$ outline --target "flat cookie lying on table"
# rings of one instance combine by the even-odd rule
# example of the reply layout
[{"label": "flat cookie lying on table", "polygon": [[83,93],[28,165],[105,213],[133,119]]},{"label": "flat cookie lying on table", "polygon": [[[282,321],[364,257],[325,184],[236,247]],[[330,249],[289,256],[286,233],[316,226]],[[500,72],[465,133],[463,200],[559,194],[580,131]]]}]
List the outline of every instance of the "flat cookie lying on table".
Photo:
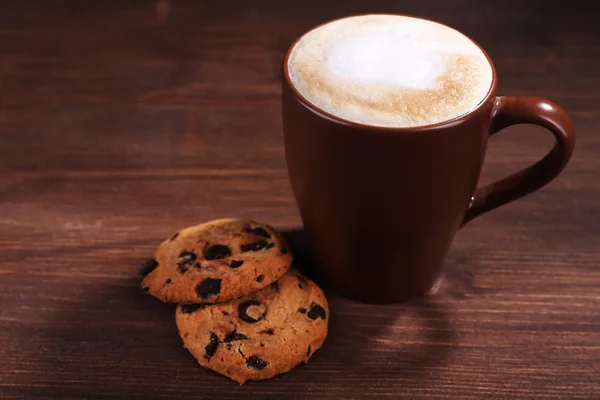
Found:
[{"label": "flat cookie lying on table", "polygon": [[275,281],[285,273],[292,264],[292,256],[280,235],[272,227],[252,221],[236,219],[220,219],[181,230],[160,245],[153,259],[144,266],[142,288],[162,301],[182,304],[193,303],[213,303],[226,301],[255,292]]},{"label": "flat cookie lying on table", "polygon": [[318,286],[292,268],[280,280],[257,292],[225,303],[205,305],[195,304],[177,306],[176,322],[185,346],[199,362],[203,366],[224,375],[241,384],[249,380],[263,380],[288,371],[301,362],[307,362],[310,357],[323,343],[327,334],[329,312],[326,298]]}]

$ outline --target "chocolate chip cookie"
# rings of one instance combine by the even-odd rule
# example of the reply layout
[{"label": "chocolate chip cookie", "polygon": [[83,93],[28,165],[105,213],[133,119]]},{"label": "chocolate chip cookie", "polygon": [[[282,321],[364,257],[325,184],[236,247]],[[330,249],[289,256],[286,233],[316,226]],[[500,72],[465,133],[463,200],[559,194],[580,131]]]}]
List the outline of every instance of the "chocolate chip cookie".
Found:
[{"label": "chocolate chip cookie", "polygon": [[318,286],[292,268],[279,280],[257,292],[225,303],[213,304],[191,304],[178,306],[176,313],[176,322],[185,346],[199,362],[203,366],[224,375],[241,384],[249,380],[263,380],[288,371],[301,362],[307,362],[313,353],[321,347],[327,334],[329,312],[326,298]]},{"label": "chocolate chip cookie", "polygon": [[163,301],[182,304],[186,303],[213,303],[226,301],[255,292],[275,281],[285,273],[292,264],[292,256],[281,236],[271,227],[257,222],[237,219],[222,219],[183,229],[161,244],[154,257],[144,267],[141,273],[145,276],[141,286],[151,294]]}]

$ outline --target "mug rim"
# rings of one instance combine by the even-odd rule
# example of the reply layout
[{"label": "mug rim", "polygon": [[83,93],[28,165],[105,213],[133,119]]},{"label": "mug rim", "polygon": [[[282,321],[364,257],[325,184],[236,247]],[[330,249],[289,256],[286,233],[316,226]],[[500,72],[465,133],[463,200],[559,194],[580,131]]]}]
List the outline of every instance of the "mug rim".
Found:
[{"label": "mug rim", "polygon": [[[301,34],[290,46],[285,54],[282,67],[284,81],[301,104],[312,112],[320,116],[333,122],[348,126],[374,130],[382,132],[405,133],[428,131],[447,127],[459,124],[471,118],[474,114],[478,114],[491,99],[495,97],[497,85],[497,74],[495,66],[492,60],[488,54],[479,43],[465,33],[447,25],[430,19],[407,14],[393,13],[365,13],[361,14],[354,14],[328,20],[315,26]],[[371,15],[396,16],[406,17],[435,23],[455,31],[466,37],[480,49],[486,58],[492,70],[492,80],[487,93],[473,109],[465,113],[447,120],[425,125],[400,127],[373,125],[353,121],[339,117],[324,110],[312,102],[302,95],[291,81],[289,74],[289,59],[293,50],[301,39],[311,32],[327,24],[340,20]]]}]

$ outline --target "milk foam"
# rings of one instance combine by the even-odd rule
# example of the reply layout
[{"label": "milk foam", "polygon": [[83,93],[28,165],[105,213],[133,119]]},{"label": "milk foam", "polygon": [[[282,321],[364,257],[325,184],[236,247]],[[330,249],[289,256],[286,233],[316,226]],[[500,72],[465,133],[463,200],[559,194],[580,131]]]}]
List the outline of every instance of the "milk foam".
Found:
[{"label": "milk foam", "polygon": [[341,19],[324,25],[304,35],[293,49],[288,62],[288,70],[292,84],[307,100],[325,111],[341,118],[369,125],[403,127],[427,125],[448,120],[469,112],[477,106],[489,91],[492,81],[492,68],[485,55],[474,42],[459,32],[437,23],[404,16],[382,15],[368,15]]}]

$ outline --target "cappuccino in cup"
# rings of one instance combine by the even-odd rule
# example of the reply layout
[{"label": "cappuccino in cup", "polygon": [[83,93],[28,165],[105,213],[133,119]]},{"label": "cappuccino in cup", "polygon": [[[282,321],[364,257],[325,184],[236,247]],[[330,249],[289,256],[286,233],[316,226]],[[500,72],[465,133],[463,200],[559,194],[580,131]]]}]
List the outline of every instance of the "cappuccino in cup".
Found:
[{"label": "cappuccino in cup", "polygon": [[[377,303],[398,302],[427,293],[443,274],[445,256],[458,229],[476,217],[538,190],[558,176],[570,159],[575,143],[575,134],[571,120],[561,107],[547,99],[531,96],[497,96],[498,81],[492,61],[476,43],[456,30],[434,22],[407,16],[378,14],[343,17],[310,30],[293,43],[286,53],[282,65],[282,122],[286,163],[291,185],[319,276],[338,292],[356,300]],[[544,127],[555,140],[553,150],[533,164],[500,180],[478,187],[489,136],[500,134],[504,128],[520,124],[532,124]]]},{"label": "cappuccino in cup", "polygon": [[430,21],[400,15],[365,15],[340,19],[320,26],[305,34],[294,46],[288,59],[287,67],[291,84],[306,100],[322,111],[344,120],[367,125],[398,128],[424,126],[447,121],[468,113],[476,108],[486,96],[492,87],[493,71],[489,60],[481,48],[465,35],[449,27]]}]

